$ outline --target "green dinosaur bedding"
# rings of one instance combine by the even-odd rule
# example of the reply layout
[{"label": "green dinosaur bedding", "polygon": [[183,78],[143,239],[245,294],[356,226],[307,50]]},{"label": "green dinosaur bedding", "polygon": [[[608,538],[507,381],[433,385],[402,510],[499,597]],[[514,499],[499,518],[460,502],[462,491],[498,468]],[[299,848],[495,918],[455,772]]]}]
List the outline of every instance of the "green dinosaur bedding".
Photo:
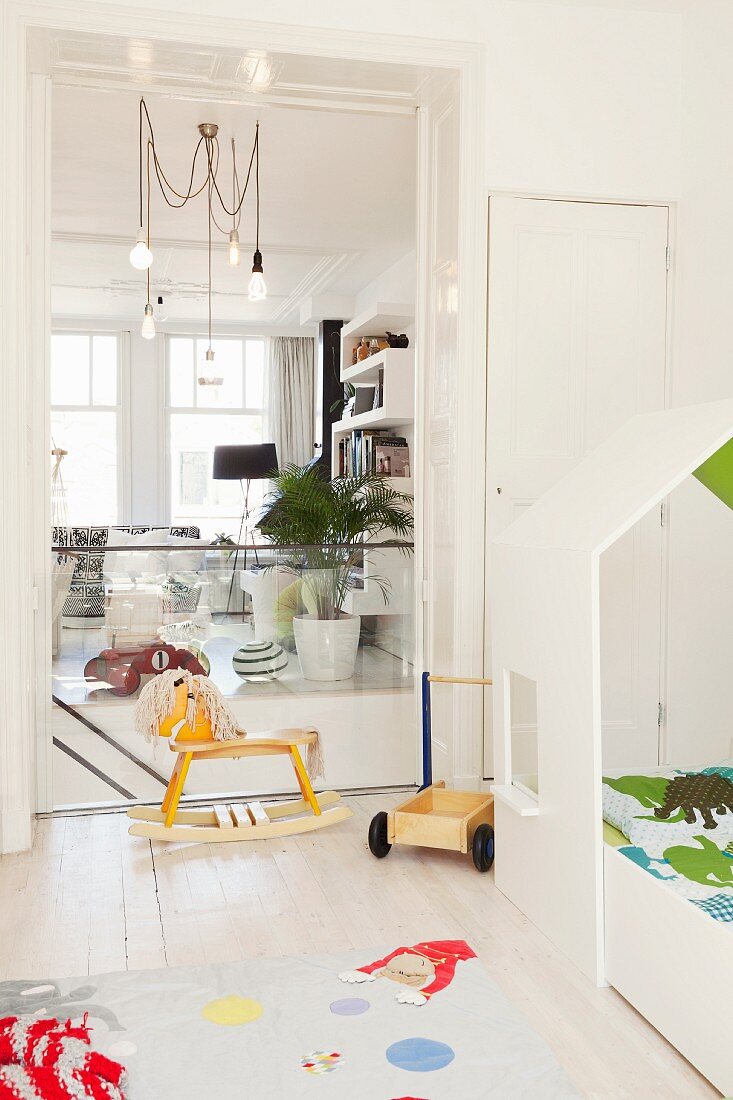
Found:
[{"label": "green dinosaur bedding", "polygon": [[603,820],[623,834],[629,844],[619,846],[619,851],[656,878],[666,881],[670,886],[715,919],[733,924],[733,761],[694,771],[668,769],[647,773],[603,776]]}]

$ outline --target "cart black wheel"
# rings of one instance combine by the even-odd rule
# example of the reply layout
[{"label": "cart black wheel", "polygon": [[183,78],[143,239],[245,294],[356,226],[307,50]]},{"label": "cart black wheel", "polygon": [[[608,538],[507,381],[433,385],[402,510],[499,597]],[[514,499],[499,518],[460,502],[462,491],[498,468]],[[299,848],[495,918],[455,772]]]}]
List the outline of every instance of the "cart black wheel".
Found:
[{"label": "cart black wheel", "polygon": [[369,826],[368,841],[370,850],[375,857],[380,859],[385,857],[390,851],[392,846],[388,841],[388,814],[385,812],[379,812],[373,818]]},{"label": "cart black wheel", "polygon": [[475,830],[472,847],[472,854],[475,867],[481,872],[485,872],[490,869],[494,861],[494,828],[488,824],[482,824]]}]

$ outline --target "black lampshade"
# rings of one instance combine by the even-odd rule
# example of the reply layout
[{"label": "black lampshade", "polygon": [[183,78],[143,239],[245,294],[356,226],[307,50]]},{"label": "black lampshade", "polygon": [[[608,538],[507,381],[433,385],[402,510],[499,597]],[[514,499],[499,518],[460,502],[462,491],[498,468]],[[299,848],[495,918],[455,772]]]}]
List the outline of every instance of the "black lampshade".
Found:
[{"label": "black lampshade", "polygon": [[277,469],[277,457],[275,443],[264,443],[251,445],[222,445],[214,447],[213,470],[213,480],[249,480],[264,479]]}]

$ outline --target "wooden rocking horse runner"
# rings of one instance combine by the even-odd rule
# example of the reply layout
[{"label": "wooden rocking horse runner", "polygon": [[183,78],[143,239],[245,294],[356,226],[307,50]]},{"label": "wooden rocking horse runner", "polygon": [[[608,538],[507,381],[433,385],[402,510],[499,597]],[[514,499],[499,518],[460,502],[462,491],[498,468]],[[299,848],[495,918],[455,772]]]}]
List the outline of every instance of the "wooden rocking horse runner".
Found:
[{"label": "wooden rocking horse runner", "polygon": [[[136,822],[128,829],[131,835],[167,841],[226,842],[292,835],[325,827],[351,817],[353,811],[337,804],[341,796],[330,790],[316,796],[311,783],[325,770],[318,731],[312,728],[276,730],[253,736],[238,728],[233,714],[216,687],[208,678],[194,675],[185,670],[168,670],[150,681],[142,691],[136,708],[135,721],[137,731],[150,740],[161,736],[170,738],[169,748],[178,755],[160,809],[131,807],[127,815]],[[264,755],[286,755],[292,764],[302,799],[264,806],[260,801],[188,810],[178,809],[190,765],[197,760],[232,759]],[[300,751],[302,745],[306,750],[305,764]]]}]

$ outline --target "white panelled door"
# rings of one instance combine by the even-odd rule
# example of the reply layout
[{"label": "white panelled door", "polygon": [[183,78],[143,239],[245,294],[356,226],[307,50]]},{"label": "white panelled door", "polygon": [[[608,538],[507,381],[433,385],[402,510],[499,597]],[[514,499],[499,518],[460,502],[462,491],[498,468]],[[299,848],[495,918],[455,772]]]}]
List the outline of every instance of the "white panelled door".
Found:
[{"label": "white panelled door", "polygon": [[[487,444],[487,537],[495,536],[630,416],[665,406],[668,208],[492,197],[489,206],[488,383]],[[658,762],[659,731],[662,528],[659,513],[647,517],[603,556],[601,568],[602,690],[605,767],[647,765]],[[485,775],[492,775],[491,729],[485,737]],[[522,703],[517,701],[517,722],[523,721]],[[489,620],[487,607],[487,644],[490,650]]]}]

